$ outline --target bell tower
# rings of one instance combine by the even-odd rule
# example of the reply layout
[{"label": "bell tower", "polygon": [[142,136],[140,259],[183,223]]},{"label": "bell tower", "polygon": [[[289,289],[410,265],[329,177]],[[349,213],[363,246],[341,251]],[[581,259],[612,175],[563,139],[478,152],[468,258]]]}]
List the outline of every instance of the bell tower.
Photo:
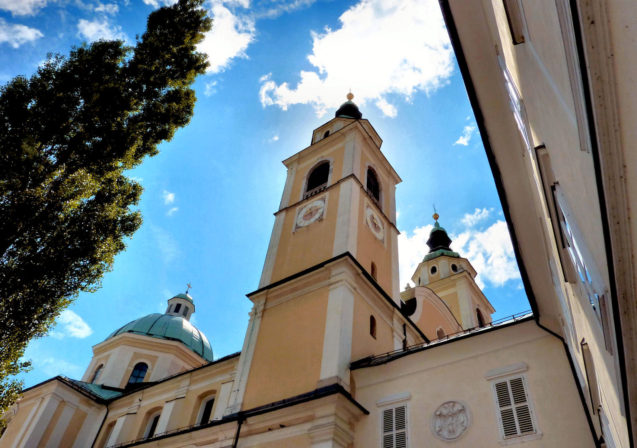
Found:
[{"label": "bell tower", "polygon": [[400,311],[395,193],[395,187],[401,180],[380,150],[382,140],[369,122],[363,118],[350,93],[346,101],[336,112],[334,118],[313,131],[309,146],[283,161],[287,169],[287,177],[266,257],[258,290],[247,295],[254,304],[231,398],[231,411],[245,410],[313,391],[326,385],[337,384],[350,390],[349,364],[352,360],[397,349],[405,344],[423,341],[425,335]]},{"label": "bell tower", "polygon": [[263,287],[331,258],[349,252],[370,273],[386,292],[396,299],[399,293],[398,274],[395,187],[401,180],[380,150],[382,140],[352,101],[353,96],[350,92],[347,101],[337,111],[334,118],[313,131],[310,146],[283,161],[287,169],[287,178],[279,209],[275,214],[276,218],[259,286]]}]

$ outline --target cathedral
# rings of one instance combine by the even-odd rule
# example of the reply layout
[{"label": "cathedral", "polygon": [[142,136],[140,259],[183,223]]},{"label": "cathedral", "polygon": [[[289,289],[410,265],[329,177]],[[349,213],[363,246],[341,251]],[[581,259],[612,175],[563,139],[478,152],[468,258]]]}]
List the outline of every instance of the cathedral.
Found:
[{"label": "cathedral", "polygon": [[492,447],[522,444],[531,447],[595,447],[597,443],[569,351],[561,339],[541,325],[532,314],[493,323],[494,308],[475,282],[476,272],[470,261],[450,248],[451,241],[437,214],[423,256],[406,290],[399,287],[395,187],[401,180],[381,151],[382,139],[349,96],[333,118],[313,131],[310,145],[285,160],[287,178],[275,221],[258,289],[246,295],[253,305],[241,352],[214,359],[213,344],[189,321],[197,305],[187,291],[168,299],[166,312],[146,315],[117,329],[93,348],[93,356],[81,380],[58,376],[27,389],[9,412],[9,426],[0,440],[1,447],[204,447],[323,448]]}]

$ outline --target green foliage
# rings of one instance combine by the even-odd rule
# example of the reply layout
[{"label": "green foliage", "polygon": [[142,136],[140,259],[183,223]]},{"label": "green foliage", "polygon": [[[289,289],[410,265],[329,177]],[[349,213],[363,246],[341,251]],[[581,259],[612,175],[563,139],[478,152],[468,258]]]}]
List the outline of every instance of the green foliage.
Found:
[{"label": "green foliage", "polygon": [[19,361],[29,340],[45,334],[61,310],[69,304],[80,291],[91,291],[98,287],[101,276],[112,267],[114,256],[125,247],[124,240],[140,228],[141,216],[131,208],[140,198],[141,186],[124,175],[124,171],[138,165],[145,156],[156,154],[158,144],[173,137],[176,129],[187,124],[193,113],[195,94],[190,87],[197,75],[205,71],[207,60],[195,47],[212,24],[201,8],[202,0],[180,0],[177,4],[157,10],[149,16],[146,32],[134,47],[126,47],[122,41],[101,41],[74,49],[68,57],[50,57],[31,78],[17,77],[0,89],[0,252],[0,413],[14,400],[20,384],[8,378],[27,367]]}]

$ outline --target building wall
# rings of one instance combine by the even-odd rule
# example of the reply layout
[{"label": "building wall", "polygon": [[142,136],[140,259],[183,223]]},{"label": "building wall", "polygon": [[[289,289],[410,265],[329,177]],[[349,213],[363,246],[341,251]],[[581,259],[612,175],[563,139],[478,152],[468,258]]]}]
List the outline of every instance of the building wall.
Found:
[{"label": "building wall", "polygon": [[454,444],[467,447],[500,446],[500,438],[497,409],[491,382],[485,378],[489,371],[523,362],[529,367],[521,373],[526,377],[529,394],[541,437],[526,441],[524,446],[553,447],[595,447],[561,341],[538,328],[533,321],[523,323],[476,335],[403,357],[386,364],[353,371],[357,387],[356,399],[371,413],[360,421],[355,430],[355,446],[366,447],[381,446],[381,413],[384,407],[377,404],[391,397],[408,396],[407,400],[398,402],[408,405],[408,430],[409,446],[446,447],[450,443],[433,436],[432,419],[436,410],[442,403],[452,400],[462,402],[469,411],[470,421],[468,429]]}]

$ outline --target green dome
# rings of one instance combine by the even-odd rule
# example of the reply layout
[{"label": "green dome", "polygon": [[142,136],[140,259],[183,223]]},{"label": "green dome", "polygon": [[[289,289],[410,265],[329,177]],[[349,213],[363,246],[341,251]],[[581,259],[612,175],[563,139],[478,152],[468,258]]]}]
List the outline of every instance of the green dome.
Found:
[{"label": "green dome", "polygon": [[213,361],[213,354],[211,346],[205,335],[196,328],[187,320],[180,316],[164,314],[154,313],[133,321],[123,326],[108,336],[106,340],[110,339],[118,335],[126,333],[130,333],[162,339],[178,341],[203,358],[208,361]]}]

